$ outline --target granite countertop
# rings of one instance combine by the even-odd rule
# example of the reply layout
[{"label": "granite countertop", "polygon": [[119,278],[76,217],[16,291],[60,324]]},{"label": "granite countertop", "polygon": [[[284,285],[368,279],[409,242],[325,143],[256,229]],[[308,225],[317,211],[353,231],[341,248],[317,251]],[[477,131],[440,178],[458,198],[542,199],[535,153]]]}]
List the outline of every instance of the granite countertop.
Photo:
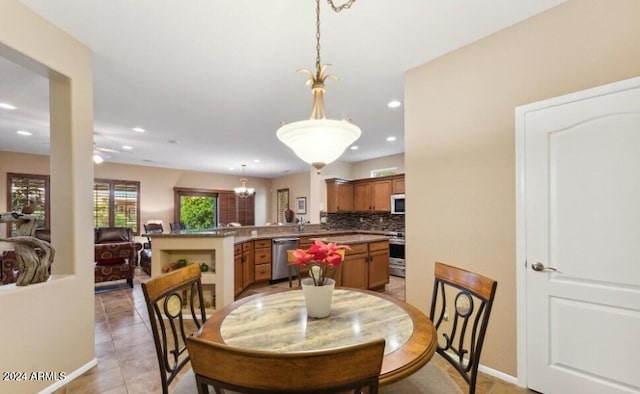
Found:
[{"label": "granite countertop", "polygon": [[377,234],[370,234],[358,233],[356,234],[348,234],[340,235],[338,234],[334,235],[320,236],[317,238],[323,242],[329,242],[341,244],[350,244],[370,242],[383,241],[390,239],[388,236]]},{"label": "granite countertop", "polygon": [[204,238],[207,237],[211,238],[214,237],[221,238],[225,237],[234,236],[236,232],[225,230],[227,231],[204,231],[194,232],[186,231],[166,233],[162,233],[142,234],[142,236],[149,236],[153,238],[162,238],[185,237],[200,237]]},{"label": "granite countertop", "polygon": [[310,237],[313,239],[319,239],[324,242],[333,242],[341,244],[349,244],[389,240],[389,236],[385,236],[379,232],[363,230],[325,230],[283,233],[279,233],[252,235],[236,235],[235,231],[226,230],[224,231],[214,231],[192,232],[187,231],[167,233],[143,234],[144,237],[148,235],[154,238],[191,237],[223,237],[234,236],[234,243],[237,244],[249,241],[293,237]]},{"label": "granite countertop", "polygon": [[260,240],[277,238],[298,237],[310,237],[313,239],[319,239],[324,242],[336,242],[342,244],[348,244],[388,240],[390,238],[378,232],[373,232],[353,230],[323,230],[319,231],[305,232],[270,234],[263,234],[252,236],[236,236],[234,242],[239,243],[255,240]]}]

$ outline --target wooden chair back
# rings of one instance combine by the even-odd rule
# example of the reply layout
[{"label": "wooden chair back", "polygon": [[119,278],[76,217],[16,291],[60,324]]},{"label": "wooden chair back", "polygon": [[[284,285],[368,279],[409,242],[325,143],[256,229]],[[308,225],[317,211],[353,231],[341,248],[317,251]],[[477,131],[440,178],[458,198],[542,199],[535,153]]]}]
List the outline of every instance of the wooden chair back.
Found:
[{"label": "wooden chair back", "polygon": [[201,272],[198,264],[192,264],[185,267],[149,280],[141,285],[143,290],[156,349],[162,383],[163,393],[168,393],[168,387],[180,371],[189,361],[189,355],[186,349],[186,338],[201,327],[206,320],[205,306],[201,282]]},{"label": "wooden chair back", "polygon": [[326,393],[349,392],[360,393],[363,388],[368,388],[370,394],[378,393],[378,382],[384,352],[385,340],[380,339],[366,343],[320,351],[288,352],[290,353],[254,350],[233,347],[200,339],[194,336],[187,338],[187,345],[191,359],[191,364],[196,377],[199,393],[208,393],[208,386],[213,386],[218,393],[220,388],[241,393]]},{"label": "wooden chair back", "polygon": [[[475,393],[478,366],[483,343],[497,286],[496,281],[478,274],[438,262],[435,262],[435,280],[431,308],[430,317],[439,333],[444,339],[444,344],[438,343],[437,352],[456,368],[469,385],[469,393]],[[449,299],[453,300],[450,310],[454,314],[449,316],[448,322],[444,324]]]}]

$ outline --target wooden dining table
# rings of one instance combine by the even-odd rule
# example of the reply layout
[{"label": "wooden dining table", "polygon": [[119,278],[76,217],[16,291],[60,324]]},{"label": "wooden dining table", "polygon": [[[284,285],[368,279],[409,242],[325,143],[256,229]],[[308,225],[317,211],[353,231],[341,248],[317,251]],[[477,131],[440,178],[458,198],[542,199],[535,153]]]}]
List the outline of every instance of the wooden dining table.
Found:
[{"label": "wooden dining table", "polygon": [[371,341],[383,337],[386,342],[379,383],[383,385],[397,381],[412,374],[424,366],[432,357],[436,349],[436,331],[430,319],[422,312],[413,306],[399,299],[377,292],[347,288],[335,288],[333,295],[331,313],[327,318],[317,319],[307,317],[303,293],[300,289],[287,289],[253,295],[236,301],[213,313],[198,332],[199,337],[215,342],[248,349],[287,352],[321,350]]}]

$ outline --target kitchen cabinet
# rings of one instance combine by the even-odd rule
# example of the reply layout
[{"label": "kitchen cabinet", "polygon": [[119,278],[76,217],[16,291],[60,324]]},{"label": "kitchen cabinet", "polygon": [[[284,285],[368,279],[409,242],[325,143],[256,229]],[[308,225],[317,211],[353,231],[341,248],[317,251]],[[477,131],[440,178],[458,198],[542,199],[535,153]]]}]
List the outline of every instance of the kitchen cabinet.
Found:
[{"label": "kitchen cabinet", "polygon": [[245,243],[238,244],[234,246],[234,296],[237,296],[254,281],[253,247],[253,242],[243,242]]},{"label": "kitchen cabinet", "polygon": [[392,182],[392,194],[405,194],[405,182],[404,175],[400,176],[402,177],[395,178],[391,180]]},{"label": "kitchen cabinet", "polygon": [[354,210],[360,212],[371,211],[386,212],[390,212],[391,208],[390,203],[391,190],[392,184],[391,180],[383,180],[381,181],[359,181],[354,186]]},{"label": "kitchen cabinet", "polygon": [[381,241],[369,243],[369,255],[368,278],[368,289],[383,288],[389,281],[389,246],[388,241]]},{"label": "kitchen cabinet", "polygon": [[354,205],[354,186],[349,180],[335,178],[325,180],[327,192],[327,205],[326,209],[328,213],[345,212],[353,211]]},{"label": "kitchen cabinet", "polygon": [[244,242],[242,245],[243,271],[242,278],[243,276],[242,286],[243,284],[243,289],[247,288],[254,280],[254,273],[253,250],[253,242]]},{"label": "kitchen cabinet", "polygon": [[254,281],[271,280],[271,261],[272,257],[271,244],[271,239],[266,239],[262,240],[258,240],[254,241]]},{"label": "kitchen cabinet", "polygon": [[342,264],[341,275],[340,281],[337,281],[341,286],[366,289],[371,289],[382,288],[385,284],[389,283],[389,273],[388,269],[389,261],[389,250],[388,241],[375,241],[377,242],[350,244],[351,250],[346,252],[345,258]]}]

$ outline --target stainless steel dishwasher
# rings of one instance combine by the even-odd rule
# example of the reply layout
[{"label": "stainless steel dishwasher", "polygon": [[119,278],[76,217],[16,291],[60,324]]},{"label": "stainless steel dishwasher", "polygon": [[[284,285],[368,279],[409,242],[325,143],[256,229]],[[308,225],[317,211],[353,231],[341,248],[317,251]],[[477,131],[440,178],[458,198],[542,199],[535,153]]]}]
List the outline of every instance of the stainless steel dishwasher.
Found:
[{"label": "stainless steel dishwasher", "polygon": [[287,250],[297,249],[299,238],[297,237],[287,237],[285,238],[274,238],[272,241],[272,275],[271,279],[275,281],[284,278],[288,278],[289,274],[288,267],[288,263]]}]

